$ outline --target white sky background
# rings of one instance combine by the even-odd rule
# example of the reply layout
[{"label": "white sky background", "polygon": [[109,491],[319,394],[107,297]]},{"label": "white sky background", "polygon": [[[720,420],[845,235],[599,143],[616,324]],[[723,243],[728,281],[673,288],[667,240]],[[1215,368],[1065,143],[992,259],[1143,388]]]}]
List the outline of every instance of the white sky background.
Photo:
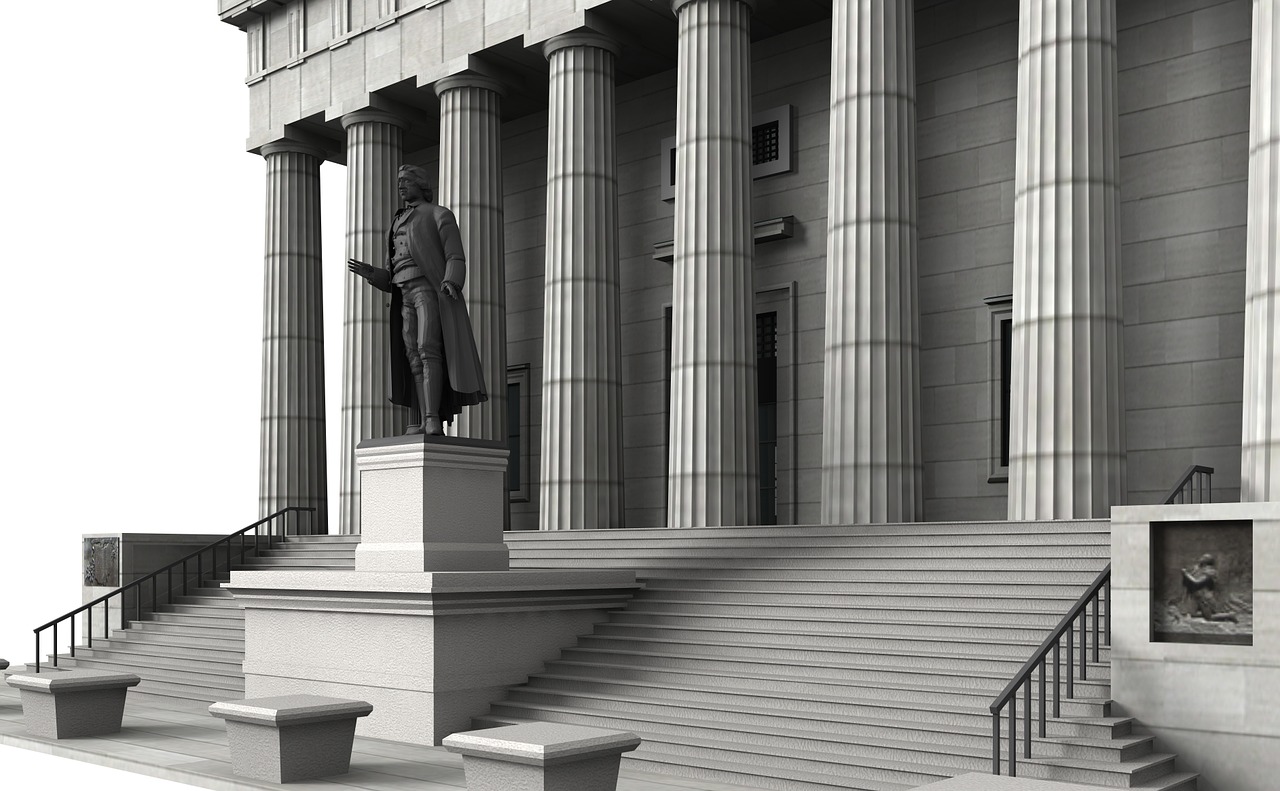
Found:
[{"label": "white sky background", "polygon": [[[92,532],[229,533],[257,519],[265,165],[243,149],[249,126],[244,33],[217,20],[215,0],[173,0],[136,7],[87,0],[62,3],[17,3],[6,7],[6,45],[0,49],[0,132],[6,157],[0,169],[0,256],[6,275],[0,290],[0,656],[18,665],[34,658],[33,628],[80,605],[80,535]],[[327,395],[330,493],[336,493],[343,270],[344,169],[326,164],[323,173]],[[99,791],[182,786],[10,748],[0,748],[5,787],[35,787],[35,780],[88,778]],[[29,771],[32,783],[9,784]]]}]

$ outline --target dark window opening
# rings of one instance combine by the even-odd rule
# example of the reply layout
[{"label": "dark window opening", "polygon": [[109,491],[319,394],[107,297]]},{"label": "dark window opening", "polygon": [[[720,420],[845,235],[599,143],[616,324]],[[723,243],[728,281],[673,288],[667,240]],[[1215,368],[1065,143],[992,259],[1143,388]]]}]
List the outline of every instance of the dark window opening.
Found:
[{"label": "dark window opening", "polygon": [[507,479],[507,491],[519,491],[522,483],[521,476],[521,430],[520,419],[521,413],[520,404],[520,384],[516,382],[508,382],[507,389],[508,445],[509,451]]},{"label": "dark window opening", "polygon": [[1012,330],[1012,318],[1002,318],[1000,322],[1000,440],[1000,464],[1004,467],[1009,466],[1010,440],[1011,392]]},{"label": "dark window opening", "polygon": [[752,132],[752,162],[753,166],[775,161],[779,159],[779,149],[780,133],[779,124],[776,120],[753,127]]},{"label": "dark window opening", "polygon": [[777,405],[778,395],[777,336],[777,312],[757,314],[756,321],[758,430],[759,453],[760,517],[761,524],[776,525],[778,507],[777,458]]}]

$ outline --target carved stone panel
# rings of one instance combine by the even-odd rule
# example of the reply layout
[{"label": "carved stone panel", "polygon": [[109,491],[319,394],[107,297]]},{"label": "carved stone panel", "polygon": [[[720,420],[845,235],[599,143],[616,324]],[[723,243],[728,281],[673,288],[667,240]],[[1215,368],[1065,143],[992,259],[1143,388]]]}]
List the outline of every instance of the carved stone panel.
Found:
[{"label": "carved stone panel", "polygon": [[83,562],[84,586],[108,587],[115,588],[120,586],[119,537],[107,538],[84,538]]},{"label": "carved stone panel", "polygon": [[1203,521],[1155,522],[1151,524],[1151,583],[1152,641],[1240,645],[1253,645],[1253,561],[1252,522],[1247,520]]}]

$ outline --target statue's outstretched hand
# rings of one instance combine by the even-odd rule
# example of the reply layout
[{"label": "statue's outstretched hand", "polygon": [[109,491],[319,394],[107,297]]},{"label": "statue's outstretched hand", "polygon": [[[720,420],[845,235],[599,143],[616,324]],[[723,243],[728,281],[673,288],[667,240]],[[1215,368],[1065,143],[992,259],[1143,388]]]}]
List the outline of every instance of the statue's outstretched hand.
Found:
[{"label": "statue's outstretched hand", "polygon": [[355,259],[348,259],[348,270],[368,281],[370,281],[377,269]]},{"label": "statue's outstretched hand", "polygon": [[440,291],[450,298],[455,300],[459,299],[461,292],[457,285],[450,281],[443,281]]}]

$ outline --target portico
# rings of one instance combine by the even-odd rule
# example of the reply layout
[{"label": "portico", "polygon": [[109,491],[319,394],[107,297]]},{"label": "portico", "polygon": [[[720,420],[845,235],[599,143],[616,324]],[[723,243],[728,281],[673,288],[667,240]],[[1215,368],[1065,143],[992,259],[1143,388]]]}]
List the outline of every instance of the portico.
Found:
[{"label": "portico", "polygon": [[[305,337],[306,354],[264,345],[263,508],[323,501],[323,397],[316,371],[322,345],[314,296],[271,280],[272,261],[307,261],[308,282],[319,283],[317,219],[319,161],[347,164],[347,256],[379,261],[401,161],[439,169],[439,199],[457,213],[471,269],[465,289],[491,399],[461,416],[456,434],[516,442],[511,527],[567,528],[1104,516],[1113,503],[1148,501],[1191,461],[1216,465],[1222,494],[1274,500],[1277,394],[1267,299],[1275,300],[1275,215],[1266,202],[1276,68],[1268,39],[1273,2],[1253,3],[1252,115],[1223,111],[1209,137],[1250,162],[1248,206],[1222,218],[1215,234],[1248,228],[1247,256],[1213,258],[1203,240],[1163,227],[1182,210],[1151,189],[1150,113],[1116,88],[1147,78],[1141,31],[1180,23],[1103,0],[987,2],[964,25],[915,4],[720,0],[585,2],[574,12],[550,3],[403,0],[395,4],[221,1],[220,14],[250,38],[251,148],[267,160],[270,185],[266,338]],[[358,440],[398,434],[410,417],[387,400],[385,305],[361,283],[345,280],[342,487],[334,531],[359,532],[353,449]],[[1208,256],[1181,299],[1148,306],[1157,284],[1187,279],[1153,263],[1178,244]],[[1198,303],[1198,287],[1214,288],[1215,263],[1248,276],[1248,296]],[[1223,368],[1215,394],[1170,401],[1170,378]],[[1208,311],[1221,323],[1221,344],[1189,353],[1182,330]],[[1159,434],[1180,410],[1206,415],[1194,439],[1174,445]],[[1172,190],[1231,189],[1227,172],[1184,177]],[[983,298],[1006,295],[1008,336]],[[1171,99],[1157,109],[1174,118],[1200,111]],[[286,318],[313,317],[306,330],[274,330]],[[1241,46],[1230,33],[1194,47]],[[1247,382],[1229,372],[1247,350]]]}]

